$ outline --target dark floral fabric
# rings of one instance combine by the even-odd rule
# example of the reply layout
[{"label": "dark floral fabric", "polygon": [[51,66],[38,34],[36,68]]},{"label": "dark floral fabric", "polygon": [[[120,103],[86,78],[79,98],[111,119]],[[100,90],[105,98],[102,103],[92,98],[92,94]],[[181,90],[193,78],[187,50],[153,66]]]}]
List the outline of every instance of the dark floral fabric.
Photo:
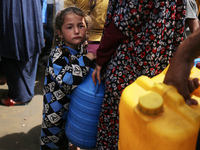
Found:
[{"label": "dark floral fabric", "polygon": [[152,77],[163,71],[167,66],[172,58],[177,46],[183,41],[183,37],[185,16],[185,0],[169,0],[165,1],[161,0],[110,0],[109,3],[107,17],[105,24],[104,33],[112,19],[115,24],[128,38],[122,40],[122,41],[116,50],[109,63],[106,72],[106,89],[99,120],[98,129],[97,142],[96,149],[101,150],[118,149],[117,143],[118,141],[119,115],[118,107],[121,94],[124,88],[136,80],[138,76],[144,75]]}]

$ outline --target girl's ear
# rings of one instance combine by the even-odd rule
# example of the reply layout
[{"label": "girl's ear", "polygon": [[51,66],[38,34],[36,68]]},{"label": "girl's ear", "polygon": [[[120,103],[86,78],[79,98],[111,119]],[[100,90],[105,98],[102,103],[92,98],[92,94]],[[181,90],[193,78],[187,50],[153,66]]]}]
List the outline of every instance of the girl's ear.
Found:
[{"label": "girl's ear", "polygon": [[59,35],[60,39],[63,39],[63,37],[60,30],[57,30],[57,34]]}]

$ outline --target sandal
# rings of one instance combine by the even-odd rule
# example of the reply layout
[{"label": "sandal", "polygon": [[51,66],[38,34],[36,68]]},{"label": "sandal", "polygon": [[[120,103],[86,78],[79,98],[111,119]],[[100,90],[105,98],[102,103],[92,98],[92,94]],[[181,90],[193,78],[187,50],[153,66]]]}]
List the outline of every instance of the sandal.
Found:
[{"label": "sandal", "polygon": [[9,106],[14,106],[15,104],[15,102],[10,98],[5,98],[7,99],[2,99],[1,102],[2,105]]},{"label": "sandal", "polygon": [[[27,105],[28,103],[27,102],[23,103],[17,103],[12,99],[9,97],[5,99],[3,99],[0,101],[1,105],[8,106],[14,106]],[[3,103],[3,101],[4,101],[4,102]]]}]

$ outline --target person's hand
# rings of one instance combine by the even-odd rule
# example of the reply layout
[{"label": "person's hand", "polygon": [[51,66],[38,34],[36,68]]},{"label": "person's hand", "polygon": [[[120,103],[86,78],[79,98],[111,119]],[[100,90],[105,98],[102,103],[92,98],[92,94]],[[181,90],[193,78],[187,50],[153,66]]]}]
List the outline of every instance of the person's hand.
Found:
[{"label": "person's hand", "polygon": [[164,82],[164,83],[175,86],[180,94],[182,95],[188,105],[197,105],[198,103],[197,101],[191,98],[190,93],[199,86],[200,83],[199,83],[198,79],[189,79],[190,73],[191,70],[194,65],[194,59],[200,56],[200,49],[199,51],[200,43],[200,37],[199,39],[200,32],[200,28],[198,28],[197,31],[196,31],[184,40],[178,47],[175,54],[172,59],[168,70],[165,77]]},{"label": "person's hand", "polygon": [[190,95],[194,90],[198,88],[200,84],[198,78],[190,79],[189,78],[191,67],[188,62],[185,63],[179,63],[179,65],[174,65],[175,63],[171,65],[170,65],[165,77],[164,82],[166,84],[171,85],[177,88],[178,92],[182,95],[185,101],[188,105],[196,105],[199,103],[196,100],[192,99]]},{"label": "person's hand", "polygon": [[96,55],[90,52],[86,54],[86,58],[87,57],[91,60],[95,60],[96,59]]},{"label": "person's hand", "polygon": [[101,83],[100,74],[102,67],[98,65],[96,65],[96,68],[94,70],[92,74],[92,78],[95,85],[96,85],[96,78],[98,80],[99,84]]}]

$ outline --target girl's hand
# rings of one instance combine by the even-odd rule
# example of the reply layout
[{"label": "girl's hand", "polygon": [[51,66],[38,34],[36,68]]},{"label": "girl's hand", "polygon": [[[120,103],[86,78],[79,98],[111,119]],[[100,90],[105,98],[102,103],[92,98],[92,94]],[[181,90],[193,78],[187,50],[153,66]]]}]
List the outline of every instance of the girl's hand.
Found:
[{"label": "girl's hand", "polygon": [[86,54],[86,58],[87,57],[91,60],[92,60],[96,59],[96,55],[90,52]]}]

